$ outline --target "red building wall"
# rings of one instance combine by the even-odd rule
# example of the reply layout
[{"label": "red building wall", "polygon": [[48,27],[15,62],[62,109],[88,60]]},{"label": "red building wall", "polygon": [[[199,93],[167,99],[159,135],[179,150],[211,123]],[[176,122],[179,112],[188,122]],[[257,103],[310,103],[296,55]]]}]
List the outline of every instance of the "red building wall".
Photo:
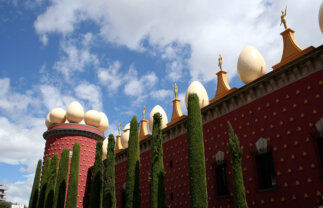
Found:
[{"label": "red building wall", "polygon": [[[320,175],[323,171],[319,161],[319,156],[317,150],[317,144],[312,134],[316,132],[315,124],[323,115],[323,70],[319,71],[243,106],[203,125],[206,171],[209,202],[209,207],[234,207],[233,182],[231,163],[228,146],[228,134],[227,121],[230,121],[240,140],[243,150],[242,167],[247,200],[249,207],[317,207],[322,204],[322,198],[323,184],[320,180]],[[172,207],[189,207],[189,187],[187,145],[187,133],[163,143],[165,172],[166,170],[165,184],[167,204]],[[268,146],[272,151],[277,179],[277,189],[259,192],[255,158],[256,148],[255,144],[260,137],[267,138]],[[227,162],[230,196],[222,198],[216,198],[216,186],[214,165],[216,161],[214,156],[219,150],[223,151]],[[141,153],[141,203],[142,207],[150,207],[149,175],[151,162],[150,155],[150,150]],[[126,176],[126,161],[116,164],[116,190],[118,207],[122,207],[122,191]],[[170,198],[173,192],[173,200]],[[170,160],[173,164],[171,169]]]},{"label": "red building wall", "polygon": [[59,158],[63,149],[66,148],[72,151],[74,143],[80,143],[80,156],[79,177],[78,196],[77,207],[86,207],[88,201],[87,194],[86,194],[89,190],[88,170],[93,166],[95,157],[96,145],[98,139],[104,139],[104,134],[98,129],[94,127],[85,125],[78,124],[74,124],[64,123],[66,124],[61,124],[50,126],[47,132],[44,133],[44,137],[46,140],[44,158],[53,156],[53,154],[58,154]]}]

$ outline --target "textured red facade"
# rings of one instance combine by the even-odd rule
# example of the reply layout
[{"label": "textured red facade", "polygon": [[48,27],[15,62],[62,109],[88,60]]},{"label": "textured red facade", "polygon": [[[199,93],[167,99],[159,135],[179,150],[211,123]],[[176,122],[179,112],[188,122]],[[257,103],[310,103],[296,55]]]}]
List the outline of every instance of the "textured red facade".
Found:
[{"label": "textured red facade", "polygon": [[44,135],[45,140],[46,138],[46,144],[45,149],[44,158],[48,157],[52,157],[53,154],[58,154],[59,156],[64,148],[68,148],[72,152],[74,143],[80,143],[80,157],[79,178],[78,197],[78,202],[77,207],[86,207],[88,199],[86,194],[89,190],[89,184],[90,180],[88,178],[89,169],[93,166],[95,157],[96,143],[98,139],[104,139],[104,135],[100,130],[95,127],[77,124],[67,124],[52,125]]},{"label": "textured red facade", "polygon": [[[228,128],[227,124],[229,120],[240,140],[243,150],[242,167],[247,200],[249,207],[317,207],[323,204],[322,199],[323,185],[321,177],[322,169],[317,141],[313,135],[317,132],[315,124],[323,115],[323,70],[319,69],[316,72],[265,95],[234,110],[203,124],[204,141],[209,207],[235,207],[233,193],[233,180],[230,156],[228,146]],[[189,207],[189,184],[187,146],[187,134],[186,133],[167,141],[163,144],[165,172],[166,170],[165,184],[167,204],[172,207]],[[259,138],[265,138],[268,143],[268,148],[272,152],[277,186],[271,189],[263,190],[259,188],[255,157],[257,153],[256,144]],[[225,153],[224,158],[227,164],[228,181],[230,195],[223,197],[217,197],[216,186],[215,166],[216,162],[215,155],[219,150]],[[150,207],[150,195],[149,176],[151,161],[149,149],[141,153],[141,179],[141,207]],[[125,183],[126,173],[126,161],[122,161],[116,164],[116,190],[118,207],[122,207],[122,191]]]}]

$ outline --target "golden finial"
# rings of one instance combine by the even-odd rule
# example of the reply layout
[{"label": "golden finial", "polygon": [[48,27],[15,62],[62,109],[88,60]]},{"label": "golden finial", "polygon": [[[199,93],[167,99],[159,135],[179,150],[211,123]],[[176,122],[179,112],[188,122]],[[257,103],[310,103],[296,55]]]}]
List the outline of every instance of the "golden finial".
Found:
[{"label": "golden finial", "polygon": [[118,131],[119,137],[121,135],[120,130],[121,132],[121,122],[119,122],[119,126]]},{"label": "golden finial", "polygon": [[175,99],[177,99],[178,87],[176,84],[176,82],[173,86],[174,89]]},{"label": "golden finial", "polygon": [[287,9],[287,5],[284,12],[284,10],[280,11],[282,12],[281,19],[281,24],[279,25],[283,24],[285,29],[287,29],[286,19]]},{"label": "golden finial", "polygon": [[145,119],[145,113],[146,105],[144,105],[142,113],[143,119],[144,121]]},{"label": "golden finial", "polygon": [[222,71],[222,66],[223,60],[221,54],[219,54],[218,63],[218,65],[221,71]]}]

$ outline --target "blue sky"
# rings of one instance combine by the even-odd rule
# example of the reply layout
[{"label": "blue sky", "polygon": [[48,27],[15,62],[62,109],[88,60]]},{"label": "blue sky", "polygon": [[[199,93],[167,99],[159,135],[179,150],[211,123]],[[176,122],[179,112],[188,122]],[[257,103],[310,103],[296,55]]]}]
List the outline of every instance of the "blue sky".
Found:
[{"label": "blue sky", "polygon": [[[122,120],[123,126],[135,115],[140,119],[143,105],[147,105],[146,116],[157,103],[164,108],[169,119],[171,119],[173,94],[172,84],[177,83],[183,104],[186,90],[191,81],[198,80],[206,87],[210,99],[214,97],[216,89],[215,73],[219,70],[217,60],[220,52],[223,58],[223,67],[228,73],[228,78],[231,86],[239,87],[243,85],[236,73],[236,67],[239,54],[246,45],[252,45],[260,51],[267,63],[267,72],[272,71],[271,67],[280,61],[282,50],[282,42],[280,34],[284,29],[280,25],[280,11],[287,5],[287,25],[295,30],[295,37],[302,49],[312,45],[316,47],[322,44],[322,34],[319,29],[318,20],[318,11],[321,1],[315,0],[310,3],[306,0],[288,1],[270,1],[252,0],[247,2],[236,0],[225,1],[154,1],[142,0],[138,1],[80,0],[3,0],[0,4],[0,183],[8,187],[8,200],[15,202],[24,203],[28,201],[37,160],[42,158],[45,144],[42,134],[46,129],[44,124],[46,115],[52,108],[59,107],[66,108],[69,103],[77,99],[87,111],[93,109],[105,112],[109,118],[110,126],[105,135],[116,132],[118,123]],[[184,104],[182,110],[186,114]]]}]

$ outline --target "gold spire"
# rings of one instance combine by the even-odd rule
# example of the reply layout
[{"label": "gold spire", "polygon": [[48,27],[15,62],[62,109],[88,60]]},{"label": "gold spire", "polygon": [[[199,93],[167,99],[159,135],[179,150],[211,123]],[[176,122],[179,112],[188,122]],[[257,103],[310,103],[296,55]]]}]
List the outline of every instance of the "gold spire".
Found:
[{"label": "gold spire", "polygon": [[238,88],[231,88],[227,80],[227,75],[226,77],[227,72],[222,69],[222,65],[223,61],[221,54],[219,56],[218,62],[219,61],[218,65],[220,69],[220,71],[216,73],[218,81],[217,84],[217,89],[215,97],[210,101],[211,103],[214,102],[219,99],[236,90]]},{"label": "gold spire", "polygon": [[291,28],[287,28],[286,21],[286,17],[287,7],[286,5],[285,11],[286,12],[282,11],[281,22],[281,24],[284,24],[285,32],[284,30],[281,34],[283,39],[283,52],[282,57],[280,63],[277,64],[272,67],[274,70],[288,63],[305,54],[314,49],[313,45],[303,50],[300,47],[296,41],[294,36],[294,32]]},{"label": "gold spire", "polygon": [[147,120],[145,120],[145,115],[146,105],[144,105],[142,113],[142,117],[143,117],[140,123],[141,123],[140,131],[139,135],[139,139],[140,141],[144,139],[149,136],[147,129]]},{"label": "gold spire", "polygon": [[180,99],[177,99],[178,87],[175,82],[174,86],[173,84],[174,89],[175,99],[171,102],[173,102],[173,111],[171,121],[166,125],[169,126],[180,120],[185,117],[186,117],[186,116],[182,114],[180,102]]},{"label": "gold spire", "polygon": [[142,119],[140,123],[141,123],[140,129],[139,138],[140,141],[144,139],[149,136],[151,135],[148,134],[147,125],[147,120]]},{"label": "gold spire", "polygon": [[122,147],[121,140],[121,136],[119,135],[117,135],[117,142],[115,150],[115,154],[119,153],[123,148]]}]

